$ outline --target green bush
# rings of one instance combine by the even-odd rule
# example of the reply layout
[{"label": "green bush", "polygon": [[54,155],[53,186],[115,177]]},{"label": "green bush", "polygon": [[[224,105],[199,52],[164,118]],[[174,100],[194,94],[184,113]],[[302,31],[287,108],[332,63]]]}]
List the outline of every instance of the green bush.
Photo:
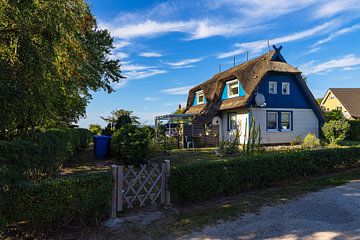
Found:
[{"label": "green bush", "polygon": [[316,134],[308,133],[305,137],[302,143],[302,147],[304,148],[311,149],[317,148],[321,146],[320,140],[314,135]]},{"label": "green bush", "polygon": [[360,120],[350,120],[352,121],[348,121],[350,125],[350,130],[348,131],[347,138],[349,140],[356,141],[360,141]]},{"label": "green bush", "polygon": [[326,122],[333,121],[343,120],[344,119],[344,115],[343,115],[342,111],[334,109],[332,110],[324,113],[325,119]]},{"label": "green bush", "polygon": [[51,176],[56,175],[61,165],[65,163],[74,153],[76,151],[87,146],[91,140],[92,134],[86,129],[55,129],[42,132],[36,132],[23,136],[19,139],[15,139],[10,141],[0,141],[0,166],[1,172],[5,174],[0,180],[0,185],[7,184],[12,184],[24,180],[39,180]]},{"label": "green bush", "polygon": [[1,201],[1,215],[9,223],[25,221],[30,228],[45,232],[54,231],[62,227],[72,225],[83,225],[101,220],[107,215],[110,208],[111,190],[111,173],[97,173],[87,174],[58,179],[52,179],[46,180],[36,183],[30,182],[19,184],[4,192]]},{"label": "green bush", "polygon": [[90,124],[89,127],[89,131],[94,135],[101,135],[102,131],[101,126],[97,124]]},{"label": "green bush", "polygon": [[345,120],[338,120],[334,121],[330,121],[324,124],[324,126],[322,128],[323,133],[326,140],[331,144],[337,144],[345,139],[347,133],[350,127],[349,123]]},{"label": "green bush", "polygon": [[123,125],[120,129],[116,130],[112,136],[111,143],[111,150],[112,154],[116,157],[119,162],[123,164],[129,164],[138,166],[138,165],[147,163],[149,155],[149,140],[148,136],[147,131],[142,128],[135,125]]},{"label": "green bush", "polygon": [[301,179],[305,177],[329,173],[342,169],[360,166],[360,148],[339,148],[335,149],[325,149],[321,150],[268,153],[251,156],[245,156],[235,159],[221,161],[201,162],[173,167],[170,175],[169,186],[173,202],[188,203],[201,201],[210,199],[218,196],[234,194],[251,190],[261,189],[267,187],[276,185],[288,181]]}]

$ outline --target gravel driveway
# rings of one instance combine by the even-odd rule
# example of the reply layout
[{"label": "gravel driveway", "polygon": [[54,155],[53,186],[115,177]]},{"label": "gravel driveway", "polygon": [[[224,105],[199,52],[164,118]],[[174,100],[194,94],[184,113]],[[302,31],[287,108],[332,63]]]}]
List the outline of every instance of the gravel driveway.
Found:
[{"label": "gravel driveway", "polygon": [[360,239],[360,179],[345,185],[327,189],[317,192],[308,194],[301,198],[290,203],[280,205],[272,207],[265,207],[260,210],[259,214],[247,214],[234,221],[229,221],[213,226],[209,226],[198,232],[194,232],[181,238],[182,239],[284,239],[317,239],[321,240],[334,239]]}]

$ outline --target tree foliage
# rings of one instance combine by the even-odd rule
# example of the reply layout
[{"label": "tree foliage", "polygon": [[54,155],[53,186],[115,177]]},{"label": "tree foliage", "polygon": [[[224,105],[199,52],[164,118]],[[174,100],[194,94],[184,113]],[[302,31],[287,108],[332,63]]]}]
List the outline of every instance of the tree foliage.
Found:
[{"label": "tree foliage", "polygon": [[335,120],[325,123],[322,129],[324,136],[329,142],[331,144],[338,144],[339,142],[344,140],[348,131],[349,131],[350,127],[349,123],[345,120]]},{"label": "tree foliage", "polygon": [[326,122],[333,121],[343,120],[344,118],[342,111],[338,110],[334,110],[336,109],[329,111],[330,112],[325,112],[325,120]]},{"label": "tree foliage", "polygon": [[6,138],[17,135],[32,129],[48,127],[60,127],[77,121],[80,117],[85,115],[85,109],[88,102],[91,98],[90,92],[102,89],[112,93],[111,83],[121,81],[119,60],[112,60],[108,57],[112,48],[113,40],[107,30],[101,30],[97,28],[95,19],[91,12],[88,4],[83,0],[54,0],[50,1],[40,0],[3,0],[0,4],[0,100],[1,104],[0,113],[0,138]]},{"label": "tree foliage", "polygon": [[131,114],[134,112],[122,109],[118,109],[111,112],[111,115],[107,117],[101,117],[102,119],[108,123],[103,132],[103,135],[107,135],[111,136],[114,132],[122,127],[122,126],[127,125],[138,125],[140,124],[138,120],[139,118]]}]

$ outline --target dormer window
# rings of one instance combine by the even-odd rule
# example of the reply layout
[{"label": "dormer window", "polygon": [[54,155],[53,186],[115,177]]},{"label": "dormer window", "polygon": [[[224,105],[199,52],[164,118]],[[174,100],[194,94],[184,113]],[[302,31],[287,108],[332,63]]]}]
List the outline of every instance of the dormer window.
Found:
[{"label": "dormer window", "polygon": [[228,82],[227,84],[228,90],[228,98],[230,98],[234,97],[239,96],[239,82],[236,78],[236,80]]},{"label": "dormer window", "polygon": [[198,91],[196,95],[197,95],[197,100],[198,104],[203,104],[205,101],[205,99],[203,91],[201,90],[202,91]]}]

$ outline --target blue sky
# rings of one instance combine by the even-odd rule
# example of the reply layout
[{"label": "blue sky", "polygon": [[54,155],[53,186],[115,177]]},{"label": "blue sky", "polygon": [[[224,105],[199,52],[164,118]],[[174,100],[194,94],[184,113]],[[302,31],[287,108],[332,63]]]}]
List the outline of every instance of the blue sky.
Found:
[{"label": "blue sky", "polygon": [[198,0],[194,1],[182,0],[175,1],[115,0],[90,0],[92,10],[96,17],[100,28],[108,28],[115,40],[115,48],[111,57],[122,59],[122,73],[128,78],[119,84],[114,85],[116,92],[109,94],[102,91],[93,94],[93,98],[87,109],[87,117],[79,122],[80,126],[86,127],[91,123],[105,124],[100,117],[109,115],[112,110],[121,108],[131,110],[146,124],[153,124],[154,116],[174,112],[180,104],[185,105],[189,88],[206,80],[219,71],[219,64],[223,71],[233,66],[233,57],[238,65],[245,61],[247,51],[250,59],[258,56],[267,51],[267,42],[283,46],[282,53],[288,63],[300,69],[308,78],[308,84],[315,97],[322,97],[328,87],[360,87],[360,0],[251,0]]}]

